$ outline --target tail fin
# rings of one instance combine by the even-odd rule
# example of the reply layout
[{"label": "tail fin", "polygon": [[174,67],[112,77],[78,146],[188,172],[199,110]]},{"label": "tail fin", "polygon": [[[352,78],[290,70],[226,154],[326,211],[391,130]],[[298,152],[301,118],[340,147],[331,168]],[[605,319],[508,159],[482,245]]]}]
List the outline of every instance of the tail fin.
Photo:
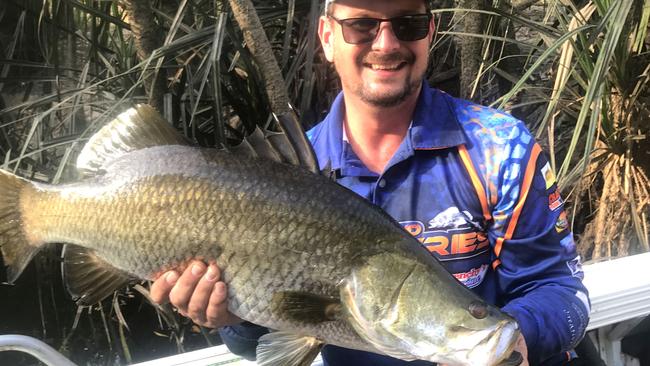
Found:
[{"label": "tail fin", "polygon": [[7,266],[7,278],[9,283],[13,283],[19,276],[30,261],[40,248],[31,244],[25,235],[21,217],[20,204],[20,196],[23,189],[31,184],[30,182],[5,171],[0,170],[0,247],[5,265]]}]

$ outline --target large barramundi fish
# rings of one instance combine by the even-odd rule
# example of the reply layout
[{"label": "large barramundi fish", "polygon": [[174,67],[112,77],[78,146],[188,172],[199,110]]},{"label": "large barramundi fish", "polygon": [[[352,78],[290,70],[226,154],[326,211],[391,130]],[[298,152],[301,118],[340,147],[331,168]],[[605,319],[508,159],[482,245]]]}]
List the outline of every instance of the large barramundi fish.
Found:
[{"label": "large barramundi fish", "polygon": [[[53,185],[31,182],[4,171],[0,173],[0,244],[10,283],[16,280],[35,253],[48,243],[65,243],[64,272],[68,288],[81,304],[94,304],[135,279],[154,279],[166,270],[185,266],[194,259],[218,263],[228,287],[228,310],[243,319],[276,330],[260,339],[257,361],[263,365],[309,365],[324,343],[385,354],[408,361],[417,359],[459,365],[497,365],[510,357],[519,332],[515,321],[468,290],[441,266],[420,243],[383,211],[326,177],[277,160],[293,160],[315,168],[310,148],[288,159],[272,138],[258,130],[245,143],[251,154],[190,146],[153,108],[141,105],[126,111],[94,135],[81,152],[76,165],[85,178],[71,184]],[[307,143],[296,121],[288,128],[285,120],[284,130],[299,131],[298,143]]]}]

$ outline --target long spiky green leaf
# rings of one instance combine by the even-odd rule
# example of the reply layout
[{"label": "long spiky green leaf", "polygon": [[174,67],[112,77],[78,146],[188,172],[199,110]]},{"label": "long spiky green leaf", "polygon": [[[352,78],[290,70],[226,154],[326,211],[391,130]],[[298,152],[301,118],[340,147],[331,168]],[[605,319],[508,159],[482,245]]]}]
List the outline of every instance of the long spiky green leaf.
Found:
[{"label": "long spiky green leaf", "polygon": [[[579,116],[574,130],[574,134],[568,149],[567,154],[558,173],[558,179],[566,174],[569,169],[575,150],[579,140],[584,123],[592,110],[599,102],[596,100],[602,97],[605,89],[606,75],[611,66],[610,62],[618,44],[620,36],[632,5],[633,0],[620,0],[615,2],[611,5],[614,9],[606,13],[612,16],[601,19],[603,23],[607,22],[609,25],[594,68],[594,73],[591,78]],[[588,156],[592,153],[595,136],[595,132],[598,122],[598,116],[592,116],[591,121],[583,155],[583,163],[576,168],[583,172],[586,170],[589,161]]]},{"label": "long spiky green leaf", "polygon": [[511,90],[494,103],[496,103],[500,100],[499,108],[503,108],[508,101],[517,93],[519,92],[521,88],[535,71],[543,64],[548,61],[548,58],[554,54],[558,48],[560,48],[565,41],[573,36],[573,35],[591,28],[593,27],[589,25],[585,25],[567,33],[562,36],[539,56],[537,60],[524,74]]}]

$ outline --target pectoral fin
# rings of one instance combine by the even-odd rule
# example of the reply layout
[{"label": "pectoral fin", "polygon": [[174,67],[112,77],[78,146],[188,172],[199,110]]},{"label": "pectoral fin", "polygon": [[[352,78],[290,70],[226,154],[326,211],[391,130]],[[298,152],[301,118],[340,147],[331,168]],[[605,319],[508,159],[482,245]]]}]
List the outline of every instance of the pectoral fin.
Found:
[{"label": "pectoral fin", "polygon": [[272,305],[281,313],[297,321],[312,324],[340,319],[342,308],[339,299],[327,297],[305,292],[279,292],[273,295]]},{"label": "pectoral fin", "polygon": [[94,251],[75,245],[66,245],[62,253],[63,259],[62,267],[64,281],[71,296],[76,299],[79,305],[92,305],[102,300],[110,295],[115,291],[127,285],[133,278],[127,273],[112,266],[97,255]]},{"label": "pectoral fin", "polygon": [[320,340],[310,336],[304,336],[288,332],[274,332],[261,336],[258,343],[256,360],[259,366],[307,366],[311,364],[321,349],[323,344]]}]

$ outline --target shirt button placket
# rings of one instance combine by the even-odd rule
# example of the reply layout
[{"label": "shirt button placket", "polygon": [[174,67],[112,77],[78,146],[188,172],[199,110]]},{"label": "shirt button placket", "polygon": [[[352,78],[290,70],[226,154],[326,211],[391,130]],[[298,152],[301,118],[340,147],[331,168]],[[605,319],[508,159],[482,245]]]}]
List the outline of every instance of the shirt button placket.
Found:
[{"label": "shirt button placket", "polygon": [[373,191],[372,198],[372,203],[376,205],[381,205],[380,201],[381,195],[381,194],[380,190],[386,187],[387,183],[385,178],[381,177],[379,177],[379,178],[375,184]]}]

